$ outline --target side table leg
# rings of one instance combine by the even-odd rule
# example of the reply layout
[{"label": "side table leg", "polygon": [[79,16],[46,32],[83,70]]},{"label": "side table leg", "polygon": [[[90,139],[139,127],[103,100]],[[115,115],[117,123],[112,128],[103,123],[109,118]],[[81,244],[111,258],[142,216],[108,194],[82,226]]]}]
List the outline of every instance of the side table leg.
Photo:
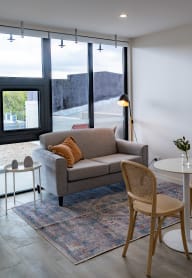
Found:
[{"label": "side table leg", "polygon": [[34,199],[34,204],[36,200],[35,195],[35,174],[33,169],[32,171],[33,181],[33,185]]},{"label": "side table leg", "polygon": [[7,214],[7,173],[5,170],[5,204],[6,216]]},{"label": "side table leg", "polygon": [[13,187],[14,201],[14,207],[15,205],[15,172],[13,172]]},{"label": "side table leg", "polygon": [[42,202],[42,197],[41,184],[41,176],[40,167],[39,170],[39,188],[40,198]]},{"label": "side table leg", "polygon": [[190,174],[186,173],[184,173],[183,176],[183,195],[184,209],[184,213],[185,227],[186,237],[187,241],[190,241],[190,195],[189,197],[190,191],[189,185],[190,179]]}]

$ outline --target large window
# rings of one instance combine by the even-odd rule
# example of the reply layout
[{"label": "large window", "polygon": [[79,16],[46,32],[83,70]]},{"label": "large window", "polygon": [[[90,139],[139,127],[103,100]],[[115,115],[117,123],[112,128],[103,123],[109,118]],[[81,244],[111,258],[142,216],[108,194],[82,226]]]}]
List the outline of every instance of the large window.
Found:
[{"label": "large window", "polygon": [[32,37],[26,36],[24,37],[7,34],[0,34],[0,116],[0,144],[23,142],[27,141],[38,140],[40,134],[51,131],[52,127],[51,112],[51,98],[50,75],[51,68],[50,53],[50,40],[45,38]]},{"label": "large window", "polygon": [[53,130],[67,130],[72,128],[87,127],[88,125],[88,85],[87,62],[87,43],[82,43],[80,42],[76,43],[73,41],[63,41],[52,39],[51,42],[52,73],[52,98],[53,120]]},{"label": "large window", "polygon": [[[88,109],[88,90],[87,55],[87,43],[76,43],[72,41],[56,40],[52,40],[51,44],[52,66],[52,94],[53,116],[53,129],[58,130],[87,127],[89,122]],[[98,50],[98,45],[94,44],[93,47],[93,64],[94,78],[93,85],[94,107],[94,127],[112,127],[122,125],[123,113],[123,109],[117,105],[118,98],[123,92],[122,47],[115,48],[114,45],[102,45],[103,51]]]},{"label": "large window", "polygon": [[[0,173],[4,166],[11,163],[14,158],[19,162],[23,162],[25,157],[32,154],[33,149],[38,148],[38,140],[40,134],[48,132],[52,130],[51,111],[51,98],[50,75],[51,68],[50,53],[50,40],[45,38],[28,37],[24,37],[7,34],[0,34],[0,121],[0,154],[1,158],[0,165]],[[20,174],[18,191],[31,189],[31,176]],[[8,188],[8,193],[12,192],[12,179]],[[1,181],[3,181],[3,175],[0,175]],[[5,194],[2,188],[0,194]],[[10,180],[8,174],[8,186]]]},{"label": "large window", "polygon": [[116,48],[112,45],[103,45],[98,47],[95,43],[93,46],[93,60],[94,82],[93,81],[94,89],[94,127],[111,127],[118,126],[122,125],[123,114],[123,109],[117,103],[118,98],[123,92],[123,81],[122,58],[122,47],[118,47]]},{"label": "large window", "polygon": [[41,38],[29,37],[25,36],[23,39],[21,36],[15,36],[11,34],[0,34],[0,76],[3,77],[42,77],[42,71],[41,48]]},{"label": "large window", "polygon": [[[60,35],[49,34],[51,38],[42,38],[26,36],[22,37],[14,34],[0,34],[0,140],[0,144],[22,142],[26,141],[37,140],[40,134],[51,131],[77,129],[75,128],[98,127],[109,127],[122,126],[123,120],[123,109],[116,104],[119,97],[124,91],[125,80],[123,62],[123,56],[127,49],[120,46],[115,47],[114,43],[100,45],[89,42],[84,37],[75,42],[73,36],[67,38],[63,35],[62,39],[58,38]],[[51,37],[57,37],[57,39]]]}]

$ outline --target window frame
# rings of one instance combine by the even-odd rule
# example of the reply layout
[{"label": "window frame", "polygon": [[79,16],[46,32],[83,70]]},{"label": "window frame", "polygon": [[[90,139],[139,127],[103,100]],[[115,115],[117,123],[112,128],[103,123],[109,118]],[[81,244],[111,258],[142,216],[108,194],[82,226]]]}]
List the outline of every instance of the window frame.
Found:
[{"label": "window frame", "polygon": [[[51,81],[50,77],[51,67],[50,44],[50,40],[45,38],[41,38],[42,44],[42,78],[15,77],[0,77],[0,130],[0,144],[17,143],[30,141],[39,140],[39,135],[48,132],[52,131],[52,122],[51,89]],[[2,91],[7,90],[13,91],[18,90],[35,90],[39,91],[39,127],[37,128],[13,130],[3,130],[3,106]]]}]

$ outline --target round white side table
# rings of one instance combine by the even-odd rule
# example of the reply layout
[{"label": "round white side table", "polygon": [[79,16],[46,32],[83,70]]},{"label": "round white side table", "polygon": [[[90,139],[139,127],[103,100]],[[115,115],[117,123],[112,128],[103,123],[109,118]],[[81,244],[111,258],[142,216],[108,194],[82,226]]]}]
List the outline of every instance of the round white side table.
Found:
[{"label": "round white side table", "polygon": [[15,177],[16,173],[27,172],[32,172],[33,187],[34,199],[34,205],[36,200],[35,189],[35,173],[36,169],[38,171],[39,179],[39,189],[40,197],[42,200],[41,187],[41,175],[40,171],[42,164],[38,162],[33,162],[33,166],[31,167],[24,167],[24,163],[22,162],[23,163],[18,163],[18,168],[14,169],[12,169],[12,164],[9,164],[4,167],[5,179],[5,202],[6,216],[7,214],[7,175],[8,173],[12,173],[13,179],[13,185],[14,203],[15,206]]},{"label": "round white side table", "polygon": [[[174,173],[178,173],[182,174],[183,178],[183,196],[184,210],[185,230],[187,243],[189,252],[192,253],[192,231],[190,225],[190,174],[192,174],[192,164],[187,165],[183,165],[183,162],[181,158],[169,158],[171,159],[166,159],[160,160],[154,163],[154,167],[159,170],[166,171]],[[175,250],[182,252],[184,252],[183,244],[181,236],[181,232],[180,229],[176,229],[165,233],[163,240],[166,244],[166,245]]]}]

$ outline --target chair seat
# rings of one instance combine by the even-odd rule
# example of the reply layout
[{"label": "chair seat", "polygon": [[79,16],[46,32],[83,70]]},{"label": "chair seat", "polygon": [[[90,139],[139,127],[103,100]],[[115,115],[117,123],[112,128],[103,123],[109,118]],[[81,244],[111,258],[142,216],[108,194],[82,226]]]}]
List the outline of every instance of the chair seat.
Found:
[{"label": "chair seat", "polygon": [[[163,216],[170,215],[176,213],[181,210],[182,207],[184,206],[182,201],[179,200],[163,194],[157,194],[157,201],[156,212],[156,216]],[[152,205],[150,204],[146,204],[142,202],[138,201],[134,201],[133,204],[135,210],[143,213],[147,215],[151,215],[152,207]]]}]

